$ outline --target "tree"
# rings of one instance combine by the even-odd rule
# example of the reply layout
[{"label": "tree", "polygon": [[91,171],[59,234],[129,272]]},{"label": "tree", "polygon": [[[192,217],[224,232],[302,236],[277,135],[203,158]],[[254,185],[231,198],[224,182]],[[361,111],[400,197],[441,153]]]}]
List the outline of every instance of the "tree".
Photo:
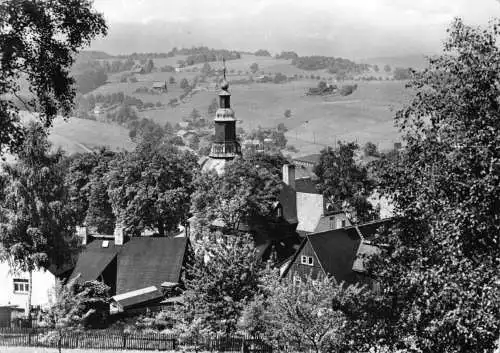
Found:
[{"label": "tree", "polygon": [[190,87],[189,84],[188,80],[185,78],[183,78],[180,82],[180,88],[184,90],[185,90]]},{"label": "tree", "polygon": [[[0,154],[7,150],[14,151],[21,147],[25,130],[19,119],[19,109],[39,112],[38,118],[45,128],[50,127],[57,114],[61,114],[67,117],[72,113],[75,95],[74,79],[70,77],[70,68],[74,62],[74,58],[79,49],[90,44],[91,40],[97,36],[106,34],[107,30],[103,16],[92,9],[90,0],[57,0],[53,1],[5,0],[0,3],[0,55],[1,59],[0,82]],[[19,80],[26,79],[27,87],[21,87]],[[22,92],[29,90],[29,98]]]},{"label": "tree", "polygon": [[206,234],[205,240],[201,242],[197,248],[193,263],[188,267],[185,279],[184,305],[180,309],[184,319],[187,323],[196,322],[208,332],[229,335],[236,331],[237,323],[242,311],[258,291],[259,279],[265,266],[260,260],[257,250],[254,246],[252,237],[248,235],[239,236],[216,234]]},{"label": "tree", "polygon": [[387,63],[385,66],[384,64],[384,70],[387,74],[388,73],[392,71],[391,65],[390,67]]},{"label": "tree", "polygon": [[290,109],[286,109],[284,112],[284,117],[286,118],[290,118],[292,115],[292,113]]},{"label": "tree", "polygon": [[154,67],[154,63],[152,59],[148,59],[146,63],[145,62],[144,71],[146,73],[151,73],[153,71]]},{"label": "tree", "polygon": [[107,185],[104,177],[108,170],[110,161],[114,158],[114,153],[105,148],[101,148],[98,153],[86,153],[80,154],[74,157],[69,164],[68,171],[65,176],[65,184],[68,190],[69,206],[73,211],[75,222],[79,225],[85,225],[96,228],[99,233],[108,234],[112,234],[115,224],[115,216],[112,210],[107,191]]},{"label": "tree", "polygon": [[216,99],[214,98],[208,108],[208,114],[209,116],[213,116],[215,115],[218,108],[218,104]]},{"label": "tree", "polygon": [[392,200],[400,220],[390,232],[382,235],[380,239],[390,249],[372,264],[384,287],[384,295],[392,316],[387,321],[389,328],[386,334],[379,337],[394,346],[405,348],[411,343],[422,352],[475,352],[492,351],[499,336],[500,324],[500,283],[497,276],[500,271],[498,252],[500,228],[498,209],[500,204],[499,126],[500,112],[498,100],[500,93],[498,70],[500,63],[500,52],[497,41],[500,32],[497,20],[485,29],[467,26],[457,18],[450,27],[442,55],[429,59],[428,67],[414,76],[407,86],[417,92],[410,102],[396,114],[396,122],[404,135],[406,146],[393,163],[384,163],[380,168],[383,190]]},{"label": "tree", "polygon": [[374,72],[378,73],[380,70],[378,65],[373,65],[373,68]]},{"label": "tree", "polygon": [[196,226],[194,230],[200,233],[205,229],[210,228],[215,221],[222,222],[224,232],[231,233],[237,233],[242,223],[252,217],[265,217],[270,216],[274,203],[278,198],[280,187],[280,179],[264,166],[256,165],[252,162],[238,158],[227,164],[222,175],[213,172],[203,173],[195,180],[195,190],[192,196],[192,212],[195,217]]},{"label": "tree", "polygon": [[202,73],[206,75],[210,75],[212,73],[212,69],[209,63],[207,62],[205,62],[201,70]]},{"label": "tree", "polygon": [[320,161],[314,170],[319,179],[317,187],[334,205],[341,206],[345,208],[349,208],[355,205],[362,205],[352,216],[355,221],[360,221],[371,220],[374,215],[370,212],[366,212],[365,208],[370,206],[365,202],[361,202],[360,198],[366,200],[373,188],[373,184],[369,179],[365,168],[357,165],[354,159],[355,152],[359,147],[354,143],[345,143],[339,142],[339,148],[335,150],[329,147],[321,151]]},{"label": "tree", "polygon": [[55,329],[55,332],[49,333],[48,339],[57,339],[59,352],[61,352],[61,342],[64,335],[69,331],[87,328],[102,328],[106,323],[109,313],[109,287],[97,281],[90,282],[86,282],[82,284],[77,283],[78,278],[74,278],[68,283],[63,285],[62,281],[57,281],[54,289],[54,300],[50,304],[49,308],[45,311],[42,318],[44,326],[50,328]]},{"label": "tree", "polygon": [[257,63],[253,63],[250,65],[250,69],[253,74],[255,74],[258,70],[259,72],[259,67]]},{"label": "tree", "polygon": [[176,82],[174,77],[172,76],[170,76],[169,79],[168,83],[171,84],[175,84]]},{"label": "tree", "polygon": [[30,316],[32,291],[32,272],[37,269],[63,265],[70,257],[75,249],[75,245],[70,240],[74,230],[74,223],[72,213],[68,206],[67,194],[64,184],[64,175],[62,165],[63,154],[59,151],[50,154],[50,144],[42,126],[31,122],[27,128],[24,141],[15,164],[6,164],[0,177],[3,186],[0,192],[0,233],[1,259],[8,262],[14,270],[28,272],[30,281],[29,286],[27,315]]},{"label": "tree", "polygon": [[348,307],[355,303],[357,297],[362,297],[363,288],[356,286],[347,286],[343,284],[337,284],[334,279],[327,277],[320,278],[313,280],[307,276],[299,282],[294,282],[287,280],[281,280],[276,273],[263,277],[263,295],[256,297],[255,301],[248,305],[242,316],[240,326],[245,329],[256,328],[276,345],[280,341],[292,347],[299,347],[313,350],[316,353],[338,351],[346,337],[345,332],[348,325],[348,318],[344,311],[349,312]]},{"label": "tree", "polygon": [[393,72],[393,76],[395,80],[408,80],[410,79],[412,74],[412,70],[408,68],[404,68],[396,67]]},{"label": "tree", "polygon": [[364,145],[363,150],[364,154],[367,156],[371,156],[378,157],[379,155],[378,148],[377,150],[377,145],[369,141]]},{"label": "tree", "polygon": [[190,204],[189,200],[192,189],[192,183],[197,166],[195,156],[190,153],[180,151],[172,145],[162,143],[156,140],[141,142],[134,152],[120,154],[110,164],[110,168],[106,177],[109,183],[108,190],[114,213],[130,235],[140,235],[143,230],[148,229],[156,231],[160,236],[167,236],[170,232],[174,232],[180,224],[184,224],[187,220]]}]

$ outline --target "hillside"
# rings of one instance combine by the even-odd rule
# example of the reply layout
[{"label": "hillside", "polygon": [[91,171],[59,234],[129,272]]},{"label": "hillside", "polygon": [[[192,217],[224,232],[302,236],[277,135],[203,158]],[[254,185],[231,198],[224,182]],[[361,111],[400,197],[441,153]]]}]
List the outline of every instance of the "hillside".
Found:
[{"label": "hillside", "polygon": [[[327,70],[302,70],[293,65],[291,60],[277,59],[272,57],[241,54],[241,59],[226,61],[233,107],[240,127],[247,131],[263,127],[273,128],[283,122],[289,131],[285,134],[291,144],[298,148],[300,154],[316,152],[326,145],[333,145],[340,140],[356,140],[361,144],[367,141],[375,142],[383,149],[391,147],[399,137],[393,125],[394,111],[408,98],[404,88],[404,82],[387,80],[391,77],[387,73],[370,71],[365,74],[377,80],[335,81],[336,77]],[[155,68],[151,73],[134,75],[138,82],[123,82],[123,74],[132,75],[128,72],[108,73],[107,82],[87,95],[106,95],[120,92],[139,99],[146,103],[154,103],[156,107],[139,111],[139,118],[149,118],[162,126],[167,122],[174,124],[180,122],[195,108],[207,119],[214,119],[207,112],[208,107],[217,94],[213,84],[220,76],[222,62],[211,62],[210,65],[216,75],[207,77],[205,82],[199,82],[195,90],[176,106],[169,106],[168,102],[184,93],[179,84],[184,78],[191,82],[201,75],[202,64],[191,65],[179,72],[163,72],[159,69],[168,66],[176,67],[179,60],[186,60],[186,55],[171,57],[153,59]],[[70,153],[82,151],[100,145],[108,145],[114,149],[129,149],[133,144],[125,127],[101,122],[73,118],[66,122],[57,119],[50,138],[55,144],[64,148]],[[308,96],[304,94],[311,88],[316,87],[321,80],[338,85],[357,84],[357,89],[350,96]],[[273,76],[279,73],[296,79],[277,84],[272,82],[262,83],[248,81],[249,77]],[[150,88],[155,81],[167,82],[168,93],[162,94],[136,93],[139,88]],[[81,57],[111,62],[118,59],[101,52],[84,52]],[[255,63],[259,68],[253,75],[249,67]],[[291,109],[291,117],[285,118],[284,112]],[[172,76],[176,83],[168,83]]]}]

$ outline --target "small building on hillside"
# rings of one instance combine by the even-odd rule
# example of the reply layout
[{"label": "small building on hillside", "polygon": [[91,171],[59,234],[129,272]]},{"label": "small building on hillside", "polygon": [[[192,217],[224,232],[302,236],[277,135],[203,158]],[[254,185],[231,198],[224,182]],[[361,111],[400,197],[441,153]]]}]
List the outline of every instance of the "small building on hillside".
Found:
[{"label": "small building on hillside", "polygon": [[338,283],[343,282],[350,284],[362,282],[376,287],[376,283],[367,276],[365,264],[368,257],[381,251],[381,249],[373,245],[371,241],[379,228],[391,225],[392,219],[385,219],[364,224],[307,235],[298,250],[287,264],[286,268],[282,272],[282,276],[296,282],[304,280],[309,276],[313,278],[320,278],[325,275],[332,276]]},{"label": "small building on hillside", "polygon": [[167,86],[167,82],[165,81],[155,81],[154,83],[153,81],[152,88],[153,90],[159,93],[167,93],[168,91]]},{"label": "small building on hillside", "polygon": [[132,68],[131,71],[132,73],[137,74],[141,74],[145,73],[145,70],[143,66],[139,64],[135,64]]},{"label": "small building on hillside", "polygon": [[114,308],[119,311],[157,306],[165,298],[176,294],[175,288],[182,287],[181,279],[191,253],[191,247],[189,241],[186,237],[133,237],[129,239],[123,234],[123,229],[117,227],[114,235],[88,235],[85,230],[80,232],[85,248],[79,257],[71,276],[79,281],[90,281],[97,280],[102,282],[110,287],[114,302]]}]

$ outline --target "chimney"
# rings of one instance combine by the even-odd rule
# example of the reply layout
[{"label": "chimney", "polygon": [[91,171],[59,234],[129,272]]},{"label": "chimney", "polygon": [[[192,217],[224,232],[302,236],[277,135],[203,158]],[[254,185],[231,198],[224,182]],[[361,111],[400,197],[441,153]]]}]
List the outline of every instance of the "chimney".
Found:
[{"label": "chimney", "polygon": [[83,245],[87,245],[88,243],[88,232],[87,227],[83,226],[76,226],[76,233],[77,237],[81,239],[81,244]]},{"label": "chimney", "polygon": [[283,167],[282,171],[283,177],[283,182],[288,185],[292,188],[295,189],[295,166],[292,164],[284,164]]},{"label": "chimney", "polygon": [[124,229],[123,225],[119,222],[116,222],[114,230],[114,237],[115,245],[123,245],[125,241]]}]

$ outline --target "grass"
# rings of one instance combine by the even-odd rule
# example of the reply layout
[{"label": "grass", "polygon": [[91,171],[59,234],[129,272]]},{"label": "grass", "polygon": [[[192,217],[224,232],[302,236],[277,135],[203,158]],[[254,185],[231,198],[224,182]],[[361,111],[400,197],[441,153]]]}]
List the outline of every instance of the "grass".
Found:
[{"label": "grass", "polygon": [[[386,81],[356,82],[359,88],[349,97],[317,97],[304,95],[308,88],[317,86],[319,81],[315,79],[304,79],[283,84],[264,83],[242,84],[231,84],[232,105],[240,126],[249,131],[260,127],[273,127],[282,122],[289,130],[286,135],[290,143],[300,150],[299,154],[315,153],[327,145],[333,145],[340,140],[356,140],[361,144],[370,141],[378,144],[381,149],[390,148],[398,138],[398,133],[393,124],[394,111],[407,99],[402,82]],[[136,96],[145,102],[163,103],[165,108],[140,112],[141,117],[147,117],[162,125],[168,122],[174,124],[181,121],[195,108],[208,119],[207,109],[212,100],[217,97],[216,91],[202,90],[176,107],[168,107],[167,103],[173,98],[178,98],[182,91],[178,84],[184,77],[191,81],[199,72],[154,72],[150,74],[138,75],[139,83],[119,83],[122,73],[110,75],[107,84],[96,89],[92,94],[106,94],[121,91],[128,95]],[[133,148],[134,144],[128,137],[128,131],[123,127],[73,118],[66,122],[57,119],[50,137],[51,141],[71,153],[84,151],[100,145],[107,145],[116,150]],[[244,54],[241,59],[227,62],[229,82],[245,76],[252,62],[256,62],[261,70],[267,73],[281,72],[287,75],[319,75],[327,78],[331,76],[323,70],[313,71],[300,70],[291,65],[291,61]],[[154,81],[167,81],[172,76],[176,79],[176,84],[168,84],[168,94],[155,95],[134,93],[138,87],[150,87]],[[155,59],[155,66],[174,65],[181,57]],[[285,109],[290,109],[292,114],[291,118],[284,118]],[[214,68],[220,68],[222,63],[209,63]],[[232,72],[244,71],[241,77]],[[209,83],[200,85],[206,89],[209,88]]]}]

